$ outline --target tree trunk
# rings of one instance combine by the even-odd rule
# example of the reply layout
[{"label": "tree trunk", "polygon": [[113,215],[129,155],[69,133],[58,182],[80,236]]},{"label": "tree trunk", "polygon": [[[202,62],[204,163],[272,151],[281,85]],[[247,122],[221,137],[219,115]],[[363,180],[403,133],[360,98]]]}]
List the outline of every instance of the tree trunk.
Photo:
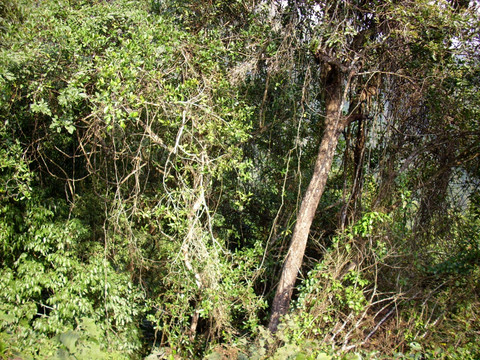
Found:
[{"label": "tree trunk", "polygon": [[291,242],[283,267],[281,276],[273,302],[269,328],[271,332],[276,332],[281,316],[287,313],[292,294],[298,273],[302,264],[310,229],[318,204],[323,193],[334,156],[339,137],[347,124],[347,119],[341,116],[342,104],[342,93],[343,75],[336,67],[332,67],[327,76],[326,83],[326,110],[325,129],[318,153],[312,178],[310,182],[301,204]]},{"label": "tree trunk", "polygon": [[358,127],[357,131],[356,142],[353,159],[353,183],[350,195],[343,206],[340,215],[339,227],[342,231],[349,225],[355,222],[355,219],[357,215],[361,210],[360,198],[363,187],[363,167],[366,141],[365,124],[365,120],[363,116],[358,117]]}]

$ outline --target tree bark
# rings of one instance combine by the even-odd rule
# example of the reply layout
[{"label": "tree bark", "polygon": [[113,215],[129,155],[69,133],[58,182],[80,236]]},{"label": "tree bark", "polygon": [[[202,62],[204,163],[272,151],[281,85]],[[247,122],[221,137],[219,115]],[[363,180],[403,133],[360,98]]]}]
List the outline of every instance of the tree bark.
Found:
[{"label": "tree bark", "polygon": [[276,332],[281,316],[287,313],[292,294],[298,273],[302,264],[311,225],[317,208],[325,187],[329,172],[330,171],[339,137],[347,124],[347,119],[340,114],[343,106],[342,95],[343,73],[333,65],[327,74],[325,91],[326,109],[325,129],[319,149],[313,174],[301,204],[291,242],[283,267],[281,276],[273,302],[269,326],[270,332]]}]

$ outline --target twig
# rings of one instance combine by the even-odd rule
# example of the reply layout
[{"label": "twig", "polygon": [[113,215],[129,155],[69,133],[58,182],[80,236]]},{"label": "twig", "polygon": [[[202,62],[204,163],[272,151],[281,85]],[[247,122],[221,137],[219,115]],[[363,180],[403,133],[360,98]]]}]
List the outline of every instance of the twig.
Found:
[{"label": "twig", "polygon": [[388,319],[393,313],[395,309],[395,306],[393,306],[387,313],[373,329],[366,337],[362,343],[363,344],[367,342],[378,330],[382,324],[386,322]]}]

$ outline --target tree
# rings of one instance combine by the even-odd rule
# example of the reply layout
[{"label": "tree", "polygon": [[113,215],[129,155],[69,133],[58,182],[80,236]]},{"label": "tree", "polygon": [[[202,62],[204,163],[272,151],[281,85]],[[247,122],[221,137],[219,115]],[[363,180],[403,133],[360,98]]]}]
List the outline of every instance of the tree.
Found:
[{"label": "tree", "polygon": [[[20,236],[22,205],[7,204],[8,221],[0,223],[16,236],[0,239],[6,250],[1,271],[13,278],[4,311],[10,313],[14,307],[16,283],[36,284],[34,289],[19,298],[29,306],[27,326],[38,330],[24,333],[18,349],[24,350],[40,336],[52,340],[56,333],[75,330],[84,315],[106,324],[101,346],[125,346],[132,353],[140,351],[138,317],[148,312],[149,331],[158,336],[158,344],[193,353],[209,339],[225,338],[258,325],[257,312],[265,305],[250,286],[258,271],[255,260],[262,255],[258,241],[253,241],[248,248],[234,248],[229,239],[237,236],[219,202],[240,209],[250,196],[241,186],[249,180],[251,167],[239,146],[248,140],[253,110],[236,85],[229,70],[241,55],[240,50],[249,33],[238,39],[236,52],[231,50],[228,38],[215,27],[202,26],[186,29],[189,19],[172,18],[167,12],[154,13],[146,1],[133,5],[130,1],[108,2],[44,2],[40,4],[26,1],[23,8],[26,21],[7,24],[0,57],[0,116],[2,123],[1,191],[7,191],[9,201],[28,192],[26,179],[34,179],[30,185],[42,194],[39,205],[24,213],[25,221],[32,221],[38,208],[38,224],[31,226],[28,235]],[[53,256],[67,262],[81,274],[77,277],[64,277],[68,268],[48,264]],[[124,328],[116,331],[131,338],[119,344],[104,340],[123,320]],[[39,284],[42,265],[51,276],[67,280],[51,286]],[[17,266],[22,258],[35,259],[27,274],[22,276]],[[0,324],[10,344],[16,342],[6,334],[20,325],[14,321]],[[41,321],[36,318],[37,303],[52,307]],[[137,306],[142,293],[149,293],[149,307]],[[47,198],[57,203],[57,212],[43,208]],[[79,309],[71,309],[82,293],[86,304]],[[90,292],[83,291],[90,282],[95,283]],[[5,151],[15,144],[15,155]],[[9,250],[25,243],[24,249]],[[67,248],[66,255],[55,246]]]},{"label": "tree", "polygon": [[[310,229],[318,204],[323,193],[339,138],[346,127],[353,120],[364,121],[368,118],[373,95],[380,94],[375,99],[384,110],[393,105],[389,103],[393,98],[388,96],[387,85],[392,78],[411,83],[413,92],[396,94],[407,98],[393,104],[408,104],[413,107],[420,106],[428,94],[423,88],[427,76],[431,76],[429,82],[434,83],[442,80],[446,69],[427,58],[426,64],[418,65],[419,58],[426,56],[437,56],[448,62],[452,59],[451,41],[459,38],[462,20],[457,9],[445,2],[434,4],[423,1],[391,2],[350,1],[346,2],[329,1],[318,2],[313,6],[304,3],[292,6],[288,11],[297,13],[306,30],[302,35],[313,49],[315,57],[324,72],[323,91],[325,118],[325,125],[312,177],[305,193],[297,215],[296,223],[272,306],[269,329],[275,333],[281,316],[287,312],[298,273],[301,267]],[[349,112],[342,112],[349,101]]]}]

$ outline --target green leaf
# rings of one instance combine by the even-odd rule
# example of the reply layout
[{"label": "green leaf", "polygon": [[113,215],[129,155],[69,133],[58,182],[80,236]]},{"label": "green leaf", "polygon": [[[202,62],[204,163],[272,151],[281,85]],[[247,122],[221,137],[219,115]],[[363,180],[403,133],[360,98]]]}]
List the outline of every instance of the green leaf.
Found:
[{"label": "green leaf", "polygon": [[89,318],[83,317],[85,318],[82,318],[81,326],[85,331],[88,335],[90,337],[98,340],[100,338],[101,334],[99,327],[96,325],[95,321]]},{"label": "green leaf", "polygon": [[419,343],[415,342],[411,342],[409,345],[412,351],[421,351],[422,349],[421,345]]},{"label": "green leaf", "polygon": [[10,72],[8,71],[4,71],[2,75],[8,80],[10,81],[14,81],[16,78],[16,76]]},{"label": "green leaf", "polygon": [[8,323],[12,323],[16,320],[15,316],[9,313],[8,314],[3,311],[0,311],[0,322],[10,324]]},{"label": "green leaf", "polygon": [[65,349],[58,349],[55,355],[54,359],[62,360],[66,360],[70,359],[70,357],[68,353]]},{"label": "green leaf", "polygon": [[76,333],[72,331],[67,332],[60,335],[60,340],[63,345],[68,349],[70,353],[74,353],[76,350],[76,343],[80,336]]},{"label": "green leaf", "polygon": [[52,113],[48,105],[44,99],[41,99],[37,102],[35,102],[32,104],[30,106],[31,111],[35,113],[40,113],[45,115],[52,116]]},{"label": "green leaf", "polygon": [[325,353],[319,353],[316,358],[316,360],[331,360],[332,358],[331,356]]},{"label": "green leaf", "polygon": [[357,354],[347,354],[341,359],[346,360],[362,360],[362,359],[361,355]]}]

